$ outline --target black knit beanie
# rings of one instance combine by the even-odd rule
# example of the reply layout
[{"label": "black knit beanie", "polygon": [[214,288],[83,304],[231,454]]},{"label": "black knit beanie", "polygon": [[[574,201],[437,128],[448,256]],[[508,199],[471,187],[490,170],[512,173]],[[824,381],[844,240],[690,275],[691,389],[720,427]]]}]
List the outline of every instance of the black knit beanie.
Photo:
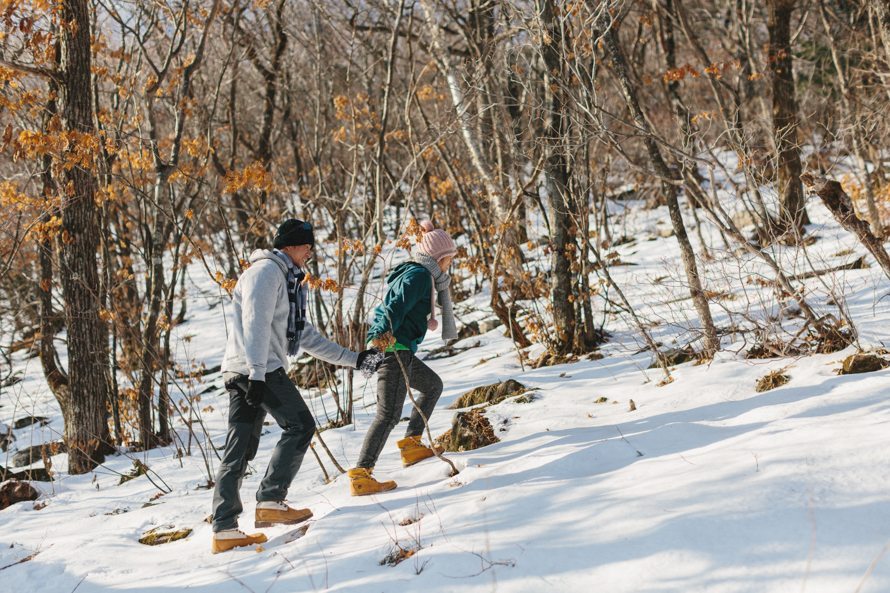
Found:
[{"label": "black knit beanie", "polygon": [[274,248],[279,249],[289,246],[304,245],[314,245],[314,238],[312,224],[296,219],[286,219],[279,227],[273,239],[273,244]]}]

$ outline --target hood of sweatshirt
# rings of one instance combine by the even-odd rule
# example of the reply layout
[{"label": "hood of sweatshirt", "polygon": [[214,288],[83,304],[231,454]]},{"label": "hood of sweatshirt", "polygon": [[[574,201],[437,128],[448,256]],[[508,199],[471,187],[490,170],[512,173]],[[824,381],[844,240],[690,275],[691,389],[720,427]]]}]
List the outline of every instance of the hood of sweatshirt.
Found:
[{"label": "hood of sweatshirt", "polygon": [[390,271],[386,278],[386,284],[391,285],[394,283],[400,278],[404,277],[407,273],[407,272],[413,268],[419,268],[423,269],[422,265],[416,262],[411,261],[407,261],[398,265]]},{"label": "hood of sweatshirt", "polygon": [[272,260],[281,269],[282,273],[287,274],[288,268],[285,262],[271,250],[263,249],[255,249],[250,255],[248,260],[251,265],[264,260]]}]

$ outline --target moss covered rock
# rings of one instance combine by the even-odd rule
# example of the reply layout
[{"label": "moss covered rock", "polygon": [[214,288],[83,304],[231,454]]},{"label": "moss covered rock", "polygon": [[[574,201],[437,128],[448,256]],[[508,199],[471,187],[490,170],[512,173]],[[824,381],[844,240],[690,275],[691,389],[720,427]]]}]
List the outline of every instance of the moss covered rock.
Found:
[{"label": "moss covered rock", "polygon": [[843,362],[842,368],[838,374],[854,374],[878,371],[890,366],[890,362],[879,356],[872,354],[858,353],[847,357]]},{"label": "moss covered rock", "polygon": [[11,505],[19,502],[35,500],[39,497],[39,493],[30,483],[11,479],[0,484],[0,510],[4,509]]},{"label": "moss covered rock", "polygon": [[451,429],[436,439],[436,445],[443,447],[448,452],[458,452],[472,450],[499,442],[490,423],[479,408],[464,412],[459,412],[454,416]]},{"label": "moss covered rock", "polygon": [[463,408],[481,404],[495,404],[509,397],[523,394],[528,391],[527,387],[515,380],[510,379],[503,382],[477,387],[463,394],[451,407],[453,409]]}]

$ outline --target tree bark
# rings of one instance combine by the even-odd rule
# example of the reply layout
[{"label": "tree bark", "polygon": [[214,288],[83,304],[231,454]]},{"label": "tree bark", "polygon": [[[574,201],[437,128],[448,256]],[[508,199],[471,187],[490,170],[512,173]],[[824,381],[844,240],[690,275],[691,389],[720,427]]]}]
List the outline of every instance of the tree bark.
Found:
[{"label": "tree bark", "polygon": [[545,133],[547,185],[552,216],[552,224],[550,241],[551,255],[551,303],[555,333],[554,346],[558,354],[569,354],[573,349],[576,327],[575,309],[572,300],[572,279],[571,260],[575,245],[570,230],[572,223],[571,212],[575,210],[569,190],[569,167],[564,143],[567,133],[565,113],[566,104],[562,76],[564,60],[560,53],[563,42],[562,30],[555,13],[554,0],[544,0],[537,7],[546,32],[540,46],[547,73],[544,80],[545,94],[549,99],[549,111],[546,117],[547,124]]},{"label": "tree bark", "polygon": [[801,232],[809,220],[805,207],[803,190],[800,180],[802,169],[798,139],[797,107],[793,74],[791,39],[791,18],[795,5],[795,0],[768,0],[769,53],[768,59],[772,88],[772,116],[774,139],[777,155],[778,190],[782,221],[786,230]]},{"label": "tree bark", "polygon": [[[66,169],[62,214],[61,277],[65,302],[65,316],[68,333],[69,397],[61,405],[65,422],[65,439],[68,446],[69,474],[79,474],[89,472],[104,460],[104,454],[111,449],[106,407],[110,391],[110,366],[107,354],[108,334],[106,325],[100,318],[99,277],[97,259],[99,229],[95,202],[96,184],[95,174],[88,165],[79,164]],[[65,131],[70,134],[72,144],[82,143],[84,137],[95,133],[94,126],[91,84],[90,14],[86,0],[62,0],[62,20],[69,25],[61,28],[61,67],[62,120]]]},{"label": "tree bark", "polygon": [[[38,242],[38,256],[40,271],[38,291],[39,299],[40,339],[40,358],[47,383],[50,389],[59,402],[67,401],[69,397],[67,374],[60,364],[53,338],[58,330],[58,313],[53,310],[52,299],[54,238],[44,237]],[[42,160],[42,178],[44,199],[49,201],[57,190],[52,174],[52,157],[46,154]],[[44,130],[48,128],[50,122],[57,114],[57,101],[53,98],[48,102],[43,122]],[[54,211],[46,209],[40,218],[42,223],[48,222]],[[58,93],[58,86],[55,81],[51,81],[50,88],[52,93]]]}]

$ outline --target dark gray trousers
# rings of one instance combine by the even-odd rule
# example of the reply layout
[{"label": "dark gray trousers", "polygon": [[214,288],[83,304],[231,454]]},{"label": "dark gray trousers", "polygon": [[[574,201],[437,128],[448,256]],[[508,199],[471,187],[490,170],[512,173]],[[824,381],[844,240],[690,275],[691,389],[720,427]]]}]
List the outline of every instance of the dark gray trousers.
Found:
[{"label": "dark gray trousers", "polygon": [[[409,351],[399,351],[387,354],[378,371],[377,394],[377,412],[365,438],[357,466],[361,468],[373,468],[390,433],[400,420],[409,384],[414,394],[418,405],[427,419],[430,417],[443,390],[443,383],[437,374]],[[423,433],[425,426],[422,418],[413,404],[405,436],[417,436]],[[408,383],[404,380],[407,371]]]},{"label": "dark gray trousers", "polygon": [[249,405],[244,398],[249,381],[245,375],[226,375],[226,388],[230,396],[228,430],[224,454],[218,471],[213,498],[213,532],[238,528],[238,518],[243,510],[239,490],[249,462],[255,458],[266,413],[270,414],[282,429],[282,434],[273,452],[264,477],[256,493],[256,501],[280,501],[285,499],[290,485],[298,471],[315,431],[315,420],[297,389],[282,368],[265,375],[266,389],[261,407],[257,408]]}]

